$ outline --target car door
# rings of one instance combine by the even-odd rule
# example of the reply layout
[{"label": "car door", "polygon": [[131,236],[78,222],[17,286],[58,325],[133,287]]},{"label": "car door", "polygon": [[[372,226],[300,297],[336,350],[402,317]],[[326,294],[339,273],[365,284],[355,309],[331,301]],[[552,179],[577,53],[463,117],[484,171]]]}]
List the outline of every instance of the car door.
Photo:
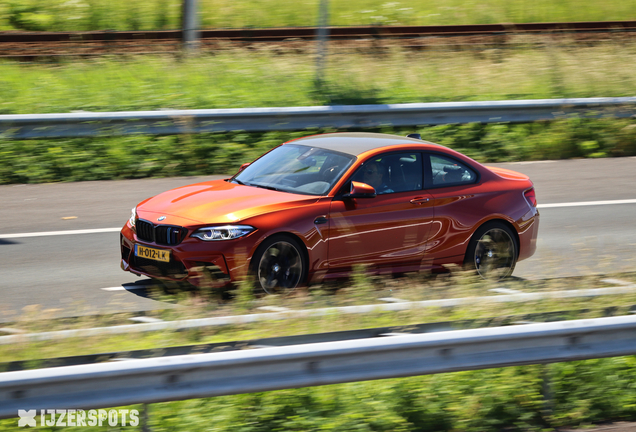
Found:
[{"label": "car door", "polygon": [[432,227],[426,253],[429,259],[438,261],[443,258],[462,257],[465,253],[469,234],[476,221],[481,218],[481,209],[484,205],[484,196],[478,185],[479,176],[477,172],[468,165],[448,155],[430,152],[423,155],[425,171],[425,188],[432,197],[435,205],[435,220]]},{"label": "car door", "polygon": [[[355,265],[370,265],[393,270],[403,270],[418,269],[422,260],[434,215],[432,196],[422,189],[423,181],[422,155],[418,152],[386,153],[368,160],[353,174],[350,180],[364,182],[365,176],[373,171],[370,167],[380,167],[386,177],[382,183],[371,184],[376,188],[377,196],[370,198],[349,198],[335,197],[331,204],[329,219],[330,232],[328,244],[329,271],[348,268]],[[373,181],[367,176],[366,181]]]}]

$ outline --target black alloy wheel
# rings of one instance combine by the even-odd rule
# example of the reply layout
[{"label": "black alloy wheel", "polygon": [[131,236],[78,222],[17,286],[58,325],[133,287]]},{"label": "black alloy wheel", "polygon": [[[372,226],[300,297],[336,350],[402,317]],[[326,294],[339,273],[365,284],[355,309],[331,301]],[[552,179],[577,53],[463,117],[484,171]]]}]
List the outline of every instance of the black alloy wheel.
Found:
[{"label": "black alloy wheel", "polygon": [[259,287],[268,294],[277,294],[286,295],[292,292],[297,287],[303,283],[306,277],[307,267],[305,256],[302,249],[302,245],[298,241],[291,237],[282,235],[276,235],[266,240],[259,248],[254,257],[254,266],[253,270],[256,281],[256,286]]},{"label": "black alloy wheel", "polygon": [[518,256],[518,247],[516,237],[508,226],[500,222],[490,222],[485,224],[477,230],[471,239],[465,257],[465,266],[470,269],[474,269],[482,278],[490,280],[500,280],[509,277],[512,273],[515,267]]}]

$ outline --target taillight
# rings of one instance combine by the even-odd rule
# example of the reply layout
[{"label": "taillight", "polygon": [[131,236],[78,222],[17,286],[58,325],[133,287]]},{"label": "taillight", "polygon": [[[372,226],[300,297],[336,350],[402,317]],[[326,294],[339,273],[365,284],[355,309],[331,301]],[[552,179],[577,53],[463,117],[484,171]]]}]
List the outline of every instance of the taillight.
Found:
[{"label": "taillight", "polygon": [[534,188],[532,188],[524,192],[524,195],[529,204],[533,207],[537,207],[537,203],[536,196]]}]

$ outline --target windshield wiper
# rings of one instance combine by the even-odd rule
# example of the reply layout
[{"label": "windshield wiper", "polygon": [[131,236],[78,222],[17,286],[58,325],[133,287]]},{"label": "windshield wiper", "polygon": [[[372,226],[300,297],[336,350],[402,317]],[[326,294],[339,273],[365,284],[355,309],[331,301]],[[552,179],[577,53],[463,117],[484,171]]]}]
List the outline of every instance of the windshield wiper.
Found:
[{"label": "windshield wiper", "polygon": [[237,179],[233,179],[232,181],[235,182],[240,185],[256,187],[276,191],[280,191],[280,189],[270,186],[260,184],[250,183],[243,182]]},{"label": "windshield wiper", "polygon": [[280,189],[270,186],[263,185],[259,184],[249,184],[249,186],[254,186],[260,188],[262,188],[275,191],[280,191]]}]

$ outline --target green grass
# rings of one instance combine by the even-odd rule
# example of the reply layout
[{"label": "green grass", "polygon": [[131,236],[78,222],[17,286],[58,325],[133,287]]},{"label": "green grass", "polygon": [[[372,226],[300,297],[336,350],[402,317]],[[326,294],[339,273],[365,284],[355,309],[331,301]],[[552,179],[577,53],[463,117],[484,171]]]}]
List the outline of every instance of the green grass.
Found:
[{"label": "green grass", "polygon": [[[451,431],[497,432],[502,430],[517,431],[546,431],[556,427],[573,427],[607,420],[636,420],[635,357],[616,358],[497,369],[355,383],[153,404],[149,406],[149,423],[153,431],[185,431],[202,430],[225,431]],[[570,310],[569,319],[592,318],[606,315],[609,307],[614,305],[616,314],[625,314],[636,299],[635,294],[592,298],[512,304],[486,304],[444,309],[425,309],[401,312],[326,317],[177,332],[160,332],[53,341],[42,343],[21,343],[0,346],[0,362],[31,359],[33,367],[38,367],[36,359],[54,356],[84,354],[273,336],[428,322],[497,317],[504,323],[507,316],[528,313]],[[180,301],[189,307],[157,313],[160,318],[173,319],[256,311],[254,307],[263,304],[300,308],[309,304],[315,307],[368,303],[370,298],[390,295],[411,300],[485,295],[486,284],[460,273],[452,277],[426,278],[411,276],[399,282],[391,278],[355,275],[351,289],[344,283],[335,295],[324,292],[329,286],[318,287],[285,300],[272,296],[255,303],[219,304],[181,296]],[[33,331],[120,323],[127,316],[97,318],[93,317],[55,322],[43,321],[35,309],[14,325]],[[533,291],[588,288],[600,286],[599,277],[519,283],[509,287]],[[17,419],[0,420],[0,431],[17,430]],[[356,284],[366,286],[364,299],[355,290]],[[624,280],[636,280],[634,274],[616,275]],[[549,395],[545,396],[544,377],[551,385]],[[76,430],[114,430],[103,427]],[[141,410],[141,405],[129,407]]]},{"label": "green grass", "polygon": [[[522,317],[528,314],[559,312],[563,319],[578,319],[602,317],[608,314],[627,315],[636,298],[635,294],[563,299],[556,301],[544,300],[520,303],[501,303],[483,302],[449,308],[425,308],[396,312],[379,311],[367,314],[331,314],[327,316],[262,322],[253,324],[220,326],[178,331],[169,330],[153,332],[64,339],[40,342],[20,342],[9,345],[0,345],[0,364],[12,361],[37,359],[139,349],[148,349],[202,343],[212,343],[281,336],[327,332],[376,327],[403,326],[423,323],[468,320],[491,320],[500,325],[510,321],[510,316]],[[149,316],[168,321],[265,312],[259,306],[284,306],[293,310],[326,308],[378,303],[377,298],[394,297],[409,301],[495,296],[489,289],[492,284],[461,272],[433,277],[426,274],[412,274],[398,279],[384,276],[370,276],[357,272],[351,280],[314,286],[301,290],[291,297],[269,296],[256,299],[243,298],[228,302],[219,300],[216,292],[197,291],[168,294],[156,291],[151,295],[156,299],[181,305],[182,307],[148,312]],[[130,313],[49,320],[45,312],[34,306],[16,316],[13,323],[5,325],[32,333],[130,324]],[[607,286],[599,280],[608,275],[536,281],[508,280],[503,286],[529,293],[592,288]],[[636,282],[636,273],[627,273],[614,276],[623,280]]]},{"label": "green grass", "polygon": [[[311,55],[281,55],[266,51],[239,50],[181,60],[170,57],[100,58],[94,60],[43,65],[27,65],[10,62],[0,63],[0,114],[53,113],[79,111],[109,111],[327,105],[332,104],[366,104],[551,98],[631,96],[636,85],[636,45],[604,44],[596,47],[530,49],[411,53],[395,50],[382,55],[336,54],[329,57],[325,85],[317,87],[314,82],[314,60]],[[288,139],[329,130],[307,130],[290,132],[246,133],[241,132],[157,137],[145,136],[17,141],[0,138],[0,184],[233,173],[241,165]],[[613,120],[609,111],[605,120],[567,120],[553,123],[425,126],[400,129],[380,128],[375,131],[403,134],[419,131],[425,139],[455,148],[482,162],[636,155],[636,128],[634,120]]]},{"label": "green grass", "polygon": [[[544,366],[540,365],[354,383],[241,395],[151,404],[149,408],[149,428],[154,431],[220,431],[259,432],[282,431],[384,431],[389,432],[412,431],[496,432],[503,431],[551,431],[556,428],[584,426],[603,420],[636,420],[636,393],[634,386],[636,361],[633,356],[620,358],[581,361]],[[17,431],[17,419],[0,420],[0,431]],[[553,398],[544,398],[543,376],[550,376]],[[118,430],[106,426],[101,428],[73,428],[79,431]],[[50,431],[61,429],[44,427],[37,430]],[[140,411],[144,408],[138,405],[129,407]],[[120,430],[142,430],[138,427]]]},{"label": "green grass", "polygon": [[[340,26],[361,25],[444,25],[525,22],[586,21],[628,20],[635,18],[636,0],[609,0],[605,2],[565,0],[556,3],[548,0],[492,0],[485,2],[450,0],[434,2],[370,0],[353,0],[345,2],[330,0],[329,5],[330,25]],[[180,27],[181,0],[151,0],[144,2],[133,2],[121,0],[49,0],[45,2],[37,0],[4,0],[0,5],[0,30],[15,29],[43,31],[78,31],[111,29],[120,30],[175,29]],[[293,2],[278,0],[199,0],[201,28],[313,26],[317,24],[319,0],[304,0]]]},{"label": "green grass", "polygon": [[[112,111],[175,108],[230,108],[235,107],[457,101],[570,97],[631,96],[636,82],[634,45],[604,45],[596,47],[504,50],[479,49],[456,52],[403,53],[397,50],[384,55],[331,54],[324,88],[314,87],[314,60],[311,55],[291,56],[263,51],[229,52],[178,61],[170,57],[110,58],[43,65],[0,64],[0,114],[68,112],[73,110]],[[317,430],[334,431],[536,431],[608,420],[636,420],[635,359],[631,357],[479,371],[155,404],[149,406],[152,431],[226,430],[231,431]],[[258,134],[235,133],[186,136],[13,141],[0,138],[0,183],[62,181],[220,173],[233,172],[239,164],[288,139],[317,131],[301,131]],[[590,312],[575,317],[601,317],[610,305],[623,314],[635,300],[632,295],[593,299],[477,307],[329,318],[184,332],[168,332],[5,346],[0,347],[0,361],[27,360],[49,357],[329,331],[535,312],[587,308]],[[456,125],[414,128],[426,138],[458,149],[482,161],[524,160],[556,158],[636,155],[636,123],[632,120],[572,120],[548,124],[508,125]],[[422,25],[635,19],[636,1],[499,1],[393,2],[366,0],[330,2],[330,25],[393,24]],[[153,0],[145,2],[82,0],[6,0],[0,4],[0,30],[27,30],[178,29],[180,0]],[[202,27],[267,27],[316,25],[318,0],[297,2],[200,0]],[[386,281],[375,281],[374,295],[391,294],[413,300],[480,293],[480,285],[431,283],[424,290],[406,289]],[[31,331],[123,323],[127,315],[55,323],[24,318],[17,324]],[[293,307],[309,302],[315,306],[358,304],[369,300],[350,290],[332,296],[318,290],[291,300]],[[233,306],[219,305],[188,299],[187,316],[173,310],[157,314],[163,319],[176,319],[230,313]],[[542,393],[543,375],[551,376],[553,400],[546,402]],[[17,419],[0,420],[0,430],[17,430]],[[563,281],[533,289],[564,289]],[[406,130],[385,128],[384,132],[404,134]],[[243,301],[235,307],[250,310],[250,302]],[[595,286],[595,281],[582,282],[576,287]],[[282,304],[282,299],[270,298],[268,304]]]},{"label": "green grass", "polygon": [[[572,362],[543,366],[539,365],[345,384],[153,404],[149,406],[149,426],[152,431],[220,431],[259,432],[282,431],[413,431],[496,432],[503,431],[551,431],[558,427],[578,427],[605,420],[629,421],[636,419],[636,393],[633,386],[636,361],[632,356],[618,358]],[[551,376],[553,399],[544,399],[543,378],[546,374]],[[0,420],[0,431],[17,431],[17,419]],[[81,428],[77,431],[118,430],[110,428]],[[51,431],[60,429],[44,427],[37,430]],[[129,407],[140,411],[144,408],[138,405]],[[122,430],[142,430],[138,427]]]},{"label": "green grass", "polygon": [[98,58],[94,60],[65,62],[48,65],[26,65],[7,61],[0,63],[0,114],[54,113],[80,110],[107,111],[174,109],[300,106],[335,104],[396,103],[575,97],[601,97],[631,96],[636,85],[636,73],[632,67],[636,60],[636,45],[615,43],[591,47],[556,46],[546,49],[522,49],[500,50],[474,48],[463,51],[406,52],[399,50],[373,55],[335,53],[329,56],[324,87],[315,87],[315,62],[312,54],[282,55],[268,51],[235,50],[183,60],[167,57]]}]

